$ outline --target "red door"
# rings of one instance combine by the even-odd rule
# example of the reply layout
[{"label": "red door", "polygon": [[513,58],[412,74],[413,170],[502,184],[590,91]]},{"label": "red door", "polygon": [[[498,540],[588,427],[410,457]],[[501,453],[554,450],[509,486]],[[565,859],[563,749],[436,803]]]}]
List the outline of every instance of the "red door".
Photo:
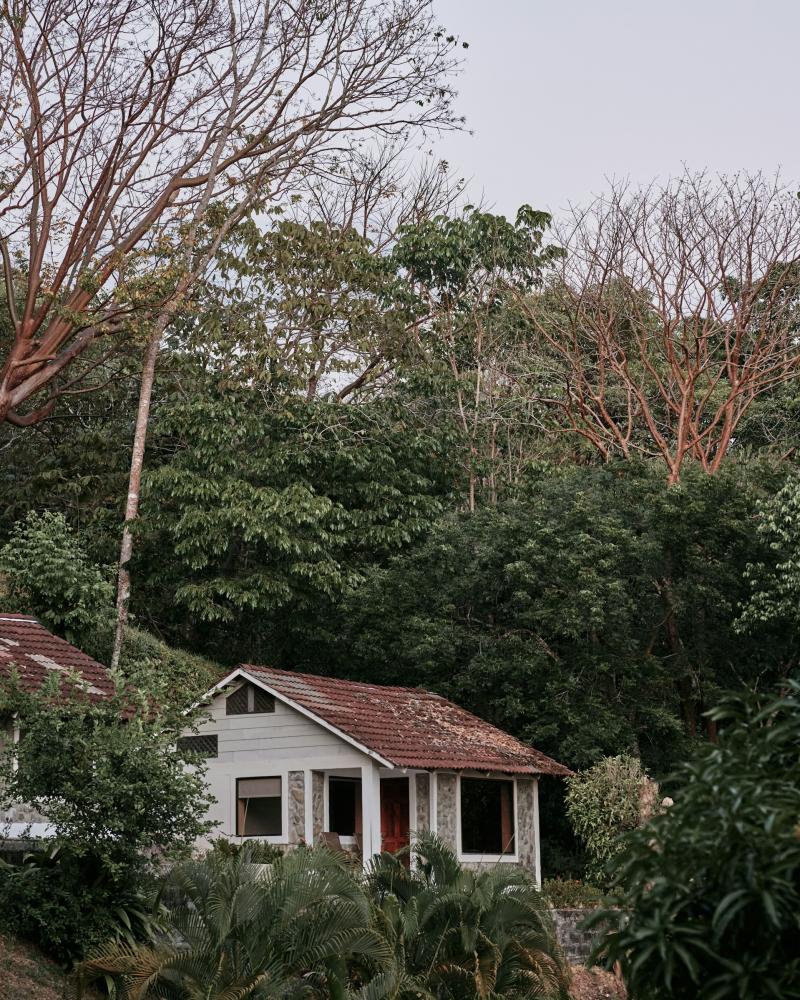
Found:
[{"label": "red door", "polygon": [[410,843],[409,795],[409,777],[385,778],[380,781],[381,824],[382,850],[394,853]]}]

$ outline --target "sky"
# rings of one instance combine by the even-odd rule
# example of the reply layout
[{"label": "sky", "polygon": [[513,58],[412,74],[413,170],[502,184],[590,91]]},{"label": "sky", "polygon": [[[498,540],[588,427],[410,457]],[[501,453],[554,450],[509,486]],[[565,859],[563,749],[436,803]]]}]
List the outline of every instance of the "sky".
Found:
[{"label": "sky", "polygon": [[781,173],[789,184],[800,181],[800,88],[798,76],[800,45],[800,0],[437,0],[433,4],[442,25],[469,43],[457,88],[456,112],[466,116],[469,133],[444,135],[434,143],[433,152],[469,181],[469,197],[510,216],[522,202],[558,214],[571,203],[581,204],[608,188],[608,178],[627,179],[638,184],[679,174],[685,167],[728,173],[742,169]]}]

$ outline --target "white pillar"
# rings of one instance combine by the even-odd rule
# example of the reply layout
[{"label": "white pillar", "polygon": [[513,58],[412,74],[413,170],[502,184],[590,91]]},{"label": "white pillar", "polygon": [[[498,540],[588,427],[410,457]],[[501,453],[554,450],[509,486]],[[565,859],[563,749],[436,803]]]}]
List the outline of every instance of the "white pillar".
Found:
[{"label": "white pillar", "polygon": [[535,876],[537,884],[541,889],[541,882],[542,884],[541,869],[540,835],[539,818],[539,800],[538,798],[539,784],[538,778],[533,781],[533,808],[534,826],[535,848]]},{"label": "white pillar", "polygon": [[312,770],[307,768],[304,772],[304,838],[307,845],[313,845],[314,840],[313,827],[313,783]]},{"label": "white pillar", "polygon": [[365,866],[374,854],[381,852],[380,787],[380,779],[378,770],[373,763],[361,766],[362,794],[363,859]]}]

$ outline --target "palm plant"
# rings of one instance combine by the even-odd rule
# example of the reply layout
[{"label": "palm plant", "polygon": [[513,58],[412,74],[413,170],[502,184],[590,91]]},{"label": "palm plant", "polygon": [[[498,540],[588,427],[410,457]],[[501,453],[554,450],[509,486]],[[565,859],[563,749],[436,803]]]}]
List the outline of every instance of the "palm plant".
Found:
[{"label": "palm plant", "polygon": [[203,859],[178,866],[171,875],[164,900],[170,915],[171,932],[155,943],[135,946],[123,943],[108,944],[77,969],[74,990],[79,998],[92,981],[111,979],[119,1000],[232,1000],[307,997],[344,998],[351,986],[350,963],[356,961],[373,976],[392,960],[386,940],[376,929],[372,902],[349,871],[330,852],[299,850],[277,861],[268,871],[253,861],[247,848],[230,858],[213,851]]},{"label": "palm plant", "polygon": [[402,968],[403,975],[395,974],[398,989],[393,995],[401,998],[404,992],[432,995],[443,1000],[485,1000],[498,997],[514,1000],[536,996],[556,1000],[568,997],[569,972],[555,938],[547,906],[529,873],[503,865],[477,872],[463,868],[451,850],[434,836],[426,833],[416,842],[412,867],[406,867],[400,858],[385,854],[374,861],[368,876],[370,890],[383,922],[385,935],[392,945],[395,968]]}]

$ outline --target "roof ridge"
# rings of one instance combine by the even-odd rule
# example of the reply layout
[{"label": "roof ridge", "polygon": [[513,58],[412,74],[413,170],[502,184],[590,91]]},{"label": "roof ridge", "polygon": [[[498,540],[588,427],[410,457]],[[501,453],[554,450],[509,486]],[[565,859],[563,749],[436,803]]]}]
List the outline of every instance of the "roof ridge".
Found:
[{"label": "roof ridge", "polygon": [[330,675],[317,674],[263,665],[247,663],[239,663],[238,668],[243,670],[266,671],[273,672],[288,676],[333,682],[354,687],[375,688],[381,691],[389,691],[393,690],[425,695],[442,700],[448,700],[444,696],[424,688],[410,686],[382,684],[374,682],[352,680]]}]

